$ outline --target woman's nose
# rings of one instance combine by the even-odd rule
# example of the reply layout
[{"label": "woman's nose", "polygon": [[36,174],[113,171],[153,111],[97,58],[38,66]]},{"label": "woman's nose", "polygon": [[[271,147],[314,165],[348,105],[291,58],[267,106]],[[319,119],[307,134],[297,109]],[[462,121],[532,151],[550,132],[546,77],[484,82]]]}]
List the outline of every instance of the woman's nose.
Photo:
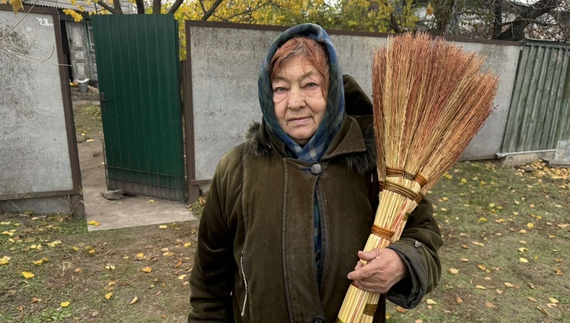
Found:
[{"label": "woman's nose", "polygon": [[297,109],[303,106],[304,104],[304,98],[300,90],[294,89],[290,91],[290,92],[288,100],[288,108],[293,109]]}]

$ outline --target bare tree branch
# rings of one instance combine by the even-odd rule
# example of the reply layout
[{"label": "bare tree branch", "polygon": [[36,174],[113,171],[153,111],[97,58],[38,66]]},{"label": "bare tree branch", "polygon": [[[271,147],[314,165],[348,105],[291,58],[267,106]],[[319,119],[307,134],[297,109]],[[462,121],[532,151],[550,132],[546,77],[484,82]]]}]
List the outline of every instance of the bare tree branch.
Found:
[{"label": "bare tree branch", "polygon": [[114,14],[121,14],[122,12],[123,11],[119,12],[109,5],[105,3],[101,0],[98,0],[97,3],[98,4],[105,9]]},{"label": "bare tree branch", "polygon": [[117,14],[123,14],[122,9],[120,2],[120,0],[113,0],[113,4]]},{"label": "bare tree branch", "polygon": [[398,24],[398,23],[393,13],[390,13],[390,23],[389,21],[390,26],[394,31],[396,33],[402,33],[402,31]]},{"label": "bare tree branch", "polygon": [[203,0],[200,0],[198,1],[202,10],[204,15],[206,14],[206,10],[203,3]]},{"label": "bare tree branch", "polygon": [[216,0],[216,1],[208,10],[208,11],[204,13],[204,16],[200,19],[203,21],[207,21],[210,17],[212,15],[222,2],[224,0]]},{"label": "bare tree branch", "polygon": [[557,8],[561,1],[562,0],[540,0],[532,5],[528,8],[518,17],[511,23],[507,30],[501,33],[496,39],[507,40],[519,41],[524,39],[524,30],[531,22],[537,18],[553,9]]},{"label": "bare tree branch", "polygon": [[272,4],[272,0],[270,0],[261,4],[260,4],[254,8],[251,8],[242,12],[234,14],[228,17],[221,19],[222,20],[227,22],[236,17],[249,14],[256,11],[263,7],[267,5]]},{"label": "bare tree branch", "polygon": [[185,0],[176,0],[174,4],[172,5],[168,11],[168,14],[174,14],[179,8],[183,2]]},{"label": "bare tree branch", "polygon": [[493,33],[492,38],[497,38],[501,34],[503,25],[502,22],[502,0],[494,0],[493,5],[494,18],[493,21]]}]

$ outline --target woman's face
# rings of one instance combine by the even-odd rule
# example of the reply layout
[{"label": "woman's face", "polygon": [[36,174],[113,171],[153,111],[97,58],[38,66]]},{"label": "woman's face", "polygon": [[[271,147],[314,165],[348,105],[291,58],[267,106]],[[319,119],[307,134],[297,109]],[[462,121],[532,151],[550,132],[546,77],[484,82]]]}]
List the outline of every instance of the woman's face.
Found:
[{"label": "woman's face", "polygon": [[285,64],[281,70],[276,73],[276,77],[272,80],[273,98],[275,113],[278,122],[285,133],[302,146],[306,144],[315,133],[323,118],[326,107],[326,98],[323,94],[323,77],[304,57],[296,56],[289,59]]}]

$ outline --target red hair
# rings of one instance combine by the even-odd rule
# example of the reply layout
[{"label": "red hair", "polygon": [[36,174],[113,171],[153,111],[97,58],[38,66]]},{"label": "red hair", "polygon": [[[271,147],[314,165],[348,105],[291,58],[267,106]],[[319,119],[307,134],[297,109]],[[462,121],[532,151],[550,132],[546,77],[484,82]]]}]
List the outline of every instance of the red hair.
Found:
[{"label": "red hair", "polygon": [[273,81],[289,59],[293,57],[299,56],[307,60],[310,64],[314,66],[317,72],[323,77],[324,83],[321,88],[323,89],[323,95],[326,99],[329,86],[329,68],[328,55],[324,45],[310,38],[304,37],[294,37],[286,42],[280,47],[278,48],[271,61],[270,70],[270,76],[272,81]]}]

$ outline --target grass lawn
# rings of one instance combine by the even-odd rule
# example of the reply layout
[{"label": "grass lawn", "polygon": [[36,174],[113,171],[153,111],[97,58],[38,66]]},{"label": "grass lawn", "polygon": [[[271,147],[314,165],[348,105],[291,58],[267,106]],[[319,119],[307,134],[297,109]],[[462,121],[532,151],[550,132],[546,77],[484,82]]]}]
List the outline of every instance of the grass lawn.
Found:
[{"label": "grass lawn", "polygon": [[[428,196],[435,206],[436,216],[446,243],[440,252],[443,269],[441,284],[416,309],[407,311],[388,304],[388,322],[570,322],[570,273],[568,269],[570,244],[570,216],[568,209],[570,198],[570,171],[562,169],[549,169],[538,162],[523,169],[504,167],[494,162],[461,162],[449,171]],[[196,237],[197,221],[88,233],[84,222],[57,215],[48,216],[0,214],[0,322],[184,322],[189,308],[189,287],[187,281],[191,269]],[[23,272],[31,273],[35,277],[25,278]]]}]

